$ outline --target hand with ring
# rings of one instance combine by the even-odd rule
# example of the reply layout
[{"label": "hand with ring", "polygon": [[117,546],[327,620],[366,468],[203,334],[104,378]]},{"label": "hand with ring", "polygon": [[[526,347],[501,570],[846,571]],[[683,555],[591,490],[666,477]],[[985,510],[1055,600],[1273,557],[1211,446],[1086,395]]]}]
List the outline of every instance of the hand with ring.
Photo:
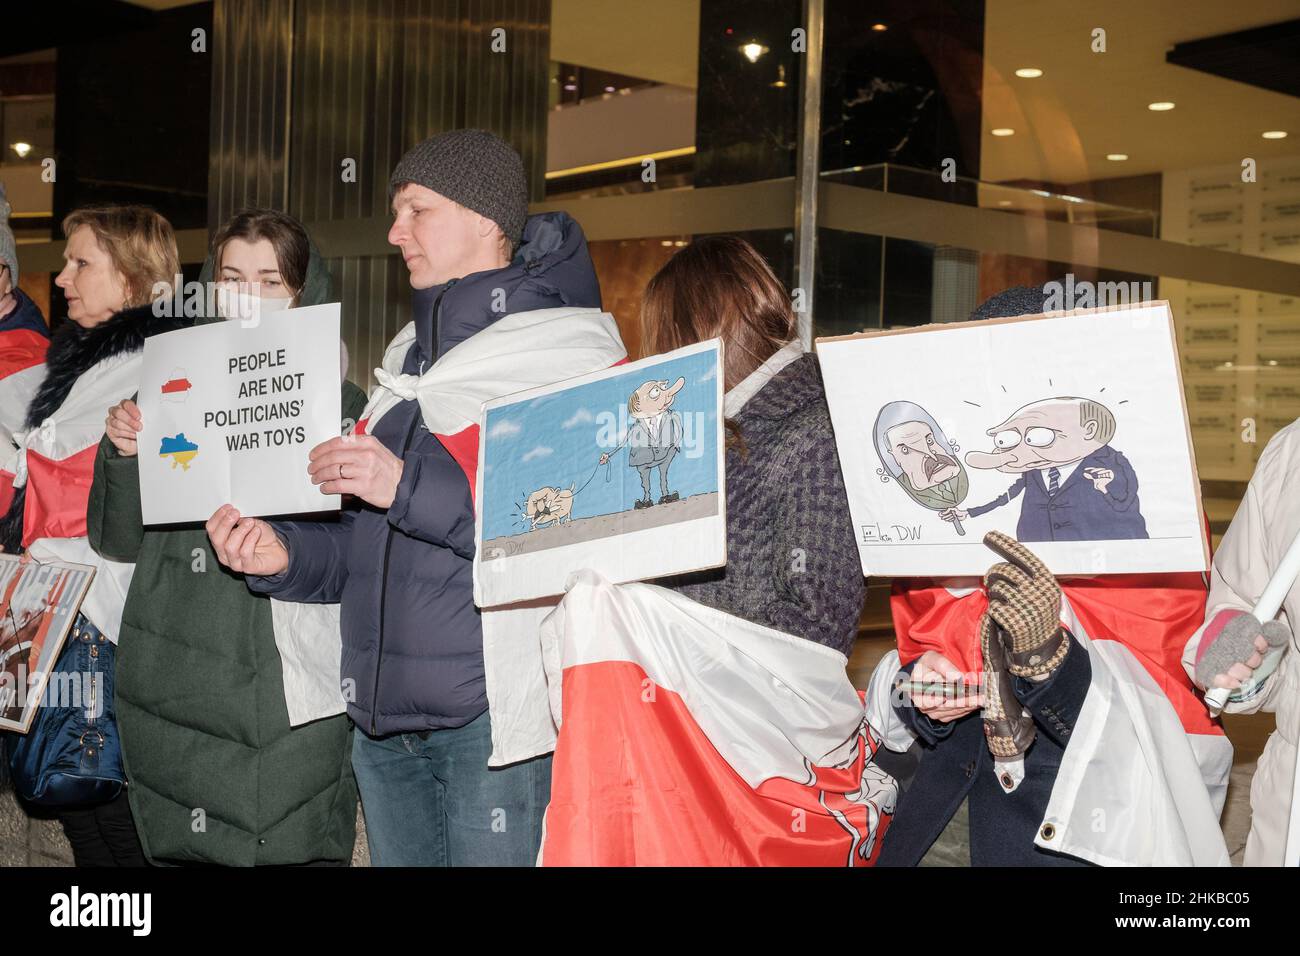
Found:
[{"label": "hand with ring", "polygon": [[[391,507],[404,470],[404,463],[375,438],[368,436],[344,436],[333,438],[313,448],[309,454],[308,472],[313,483],[319,485],[323,494],[352,494],[379,508]],[[337,477],[328,478],[331,473]]]}]

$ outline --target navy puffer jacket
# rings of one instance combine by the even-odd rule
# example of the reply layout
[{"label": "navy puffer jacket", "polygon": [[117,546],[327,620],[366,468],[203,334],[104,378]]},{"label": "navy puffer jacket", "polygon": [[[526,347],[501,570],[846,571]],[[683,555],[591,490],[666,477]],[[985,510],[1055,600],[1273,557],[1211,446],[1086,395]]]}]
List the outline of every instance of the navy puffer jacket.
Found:
[{"label": "navy puffer jacket", "polygon": [[[474,510],[465,473],[423,424],[416,400],[407,400],[378,420],[371,433],[404,462],[404,474],[388,511],[364,504],[335,522],[274,522],[290,553],[289,567],[281,575],[247,579],[252,590],[297,602],[341,602],[343,650],[341,671],[353,721],[370,736],[464,726],[487,710],[480,617],[473,600]],[[404,373],[419,374],[448,350],[507,314],[562,306],[600,307],[599,286],[580,226],[565,213],[548,213],[529,217],[520,246],[511,264],[413,293],[417,338],[406,356]],[[505,312],[492,310],[496,289],[505,290]]]}]

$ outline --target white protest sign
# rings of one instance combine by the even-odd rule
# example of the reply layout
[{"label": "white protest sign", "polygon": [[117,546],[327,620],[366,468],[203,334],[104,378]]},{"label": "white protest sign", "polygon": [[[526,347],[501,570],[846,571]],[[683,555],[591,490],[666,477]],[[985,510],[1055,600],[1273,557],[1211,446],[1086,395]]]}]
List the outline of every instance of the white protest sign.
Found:
[{"label": "white protest sign", "polygon": [[953,323],[818,339],[817,349],[847,493],[848,508],[865,574],[927,576],[983,574],[996,559],[981,542],[986,531],[999,530],[1027,544],[1056,575],[1206,571],[1209,559],[1172,315],[1162,300],[1122,309],[1084,309],[1048,315]]},{"label": "white protest sign", "polygon": [[253,325],[231,320],[149,337],[144,348],[138,401],[144,426],[138,440],[142,512],[145,525],[206,520],[222,504],[231,503],[244,515],[257,516],[338,510],[341,497],[322,494],[307,474],[308,452],[316,445],[340,434],[341,392],[339,357],[340,304],[335,303],[270,313]]}]

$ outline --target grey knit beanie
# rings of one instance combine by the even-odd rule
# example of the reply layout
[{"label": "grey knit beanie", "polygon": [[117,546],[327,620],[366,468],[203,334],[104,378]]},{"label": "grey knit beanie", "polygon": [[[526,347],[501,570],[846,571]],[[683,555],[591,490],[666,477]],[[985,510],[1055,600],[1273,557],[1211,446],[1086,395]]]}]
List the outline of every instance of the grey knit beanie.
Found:
[{"label": "grey knit beanie", "polygon": [[14,236],[9,224],[11,208],[6,196],[3,183],[0,183],[0,261],[9,266],[11,283],[16,287],[19,280],[19,267]]},{"label": "grey knit beanie", "polygon": [[1015,286],[997,293],[987,299],[976,308],[969,317],[969,321],[983,320],[1040,314],[1048,310],[1045,307],[1048,297],[1043,287]]},{"label": "grey knit beanie", "polygon": [[497,223],[515,247],[521,239],[528,208],[528,190],[521,156],[513,148],[491,132],[479,129],[459,129],[438,134],[416,145],[405,154],[394,169],[389,186],[389,200],[403,184],[412,183],[425,187]]}]

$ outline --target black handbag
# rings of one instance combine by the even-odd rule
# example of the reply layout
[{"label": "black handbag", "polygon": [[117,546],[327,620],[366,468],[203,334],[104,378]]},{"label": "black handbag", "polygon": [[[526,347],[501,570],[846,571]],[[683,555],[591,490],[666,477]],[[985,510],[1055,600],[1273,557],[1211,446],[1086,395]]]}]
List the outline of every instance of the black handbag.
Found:
[{"label": "black handbag", "polygon": [[47,682],[45,694],[27,735],[9,735],[9,766],[15,791],[24,800],[35,805],[57,808],[87,807],[110,802],[121,793],[126,784],[114,711],[114,686],[116,646],[83,616],[79,614]]}]

